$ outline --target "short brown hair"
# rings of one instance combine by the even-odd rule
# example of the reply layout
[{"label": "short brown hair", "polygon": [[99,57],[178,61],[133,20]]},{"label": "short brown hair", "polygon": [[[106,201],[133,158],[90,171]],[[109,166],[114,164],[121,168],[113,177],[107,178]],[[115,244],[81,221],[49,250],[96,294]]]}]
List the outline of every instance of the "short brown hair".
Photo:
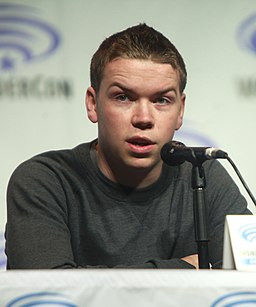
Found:
[{"label": "short brown hair", "polygon": [[129,28],[121,32],[119,32],[105,39],[93,56],[91,61],[90,72],[91,84],[98,93],[106,64],[117,58],[123,58],[136,59],[151,60],[158,63],[169,64],[179,72],[180,80],[180,91],[183,92],[185,88],[187,79],[187,74],[185,64],[182,57],[174,45],[164,36],[159,32],[143,23]]}]

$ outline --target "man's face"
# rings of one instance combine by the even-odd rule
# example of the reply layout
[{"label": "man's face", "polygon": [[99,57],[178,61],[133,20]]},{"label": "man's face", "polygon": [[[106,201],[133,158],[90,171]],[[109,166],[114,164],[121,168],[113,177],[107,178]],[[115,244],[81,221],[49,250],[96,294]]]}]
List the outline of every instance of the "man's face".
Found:
[{"label": "man's face", "polygon": [[180,95],[179,86],[179,76],[177,71],[173,69],[171,65],[155,63],[149,60],[138,60],[117,58],[106,65],[99,91],[97,95],[91,86],[87,91],[87,109],[89,119],[93,122],[98,122],[99,164],[101,168],[107,172],[109,168],[130,169],[143,169],[147,170],[160,169],[162,164],[160,156],[160,151],[163,145],[171,140],[175,130],[179,129],[182,123],[184,108],[185,94]]}]

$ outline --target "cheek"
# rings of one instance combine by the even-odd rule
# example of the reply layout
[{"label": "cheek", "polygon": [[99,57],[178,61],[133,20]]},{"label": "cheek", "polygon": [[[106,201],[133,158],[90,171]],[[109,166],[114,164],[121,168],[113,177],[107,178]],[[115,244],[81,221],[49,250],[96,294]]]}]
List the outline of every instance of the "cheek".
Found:
[{"label": "cheek", "polygon": [[180,114],[177,120],[177,123],[175,128],[176,128],[177,131],[182,125],[183,123],[183,114],[184,113]]},{"label": "cheek", "polygon": [[169,121],[169,122],[171,126],[172,130],[178,130],[181,126],[183,122],[183,109],[179,108],[174,113],[174,114],[170,116]]},{"label": "cheek", "polygon": [[157,133],[159,138],[160,138],[163,143],[168,142],[172,139],[175,132],[175,131],[179,129],[181,125],[180,120],[177,116],[168,116],[168,117],[160,119],[159,120],[157,125],[158,125]]},{"label": "cheek", "polygon": [[102,134],[104,134],[119,135],[123,133],[127,128],[129,124],[125,116],[121,113],[114,110],[101,110],[101,111],[98,115],[99,120],[98,123],[99,128]]},{"label": "cheek", "polygon": [[100,110],[99,115],[102,122],[106,122],[104,123],[106,124],[114,127],[119,126],[127,127],[129,120],[130,122],[130,117],[129,112],[125,112],[125,110],[121,110],[117,108],[113,108],[109,107],[110,108],[105,108]]},{"label": "cheek", "polygon": [[169,132],[174,130],[179,126],[181,122],[181,118],[177,111],[174,113],[170,114],[165,116],[165,117],[159,119],[158,121],[162,128],[168,130]]}]

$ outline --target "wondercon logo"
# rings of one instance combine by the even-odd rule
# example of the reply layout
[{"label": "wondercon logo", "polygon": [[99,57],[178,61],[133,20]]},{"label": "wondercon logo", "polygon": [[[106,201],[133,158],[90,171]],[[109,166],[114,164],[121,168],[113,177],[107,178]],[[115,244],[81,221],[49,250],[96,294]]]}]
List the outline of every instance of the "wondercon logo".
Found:
[{"label": "wondercon logo", "polygon": [[252,224],[247,224],[243,226],[239,229],[239,233],[243,239],[251,243],[252,243],[256,242],[256,223]]},{"label": "wondercon logo", "polygon": [[250,16],[242,22],[238,29],[237,35],[239,44],[240,44],[242,48],[246,48],[247,49],[255,54],[256,54],[256,13]]},{"label": "wondercon logo", "polygon": [[38,305],[42,306],[46,306],[73,307],[78,307],[77,305],[71,302],[69,298],[62,294],[53,292],[39,292],[37,293],[32,293],[20,296],[7,303],[6,307],[27,307],[38,306]]},{"label": "wondercon logo", "polygon": [[15,69],[19,64],[29,64],[35,61],[45,59],[55,52],[60,43],[60,37],[57,31],[49,24],[38,17],[38,9],[26,5],[2,3],[0,6],[0,71],[10,71]]},{"label": "wondercon logo", "polygon": [[221,307],[226,306],[230,307],[235,306],[239,307],[240,306],[255,306],[256,304],[256,292],[251,291],[247,291],[243,292],[238,292],[229,294],[222,296],[212,303],[211,307]]}]

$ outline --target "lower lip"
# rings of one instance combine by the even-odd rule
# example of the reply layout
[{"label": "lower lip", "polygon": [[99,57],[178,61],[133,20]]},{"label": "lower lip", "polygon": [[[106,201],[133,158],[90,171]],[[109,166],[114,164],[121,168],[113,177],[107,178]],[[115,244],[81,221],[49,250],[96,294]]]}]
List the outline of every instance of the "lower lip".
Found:
[{"label": "lower lip", "polygon": [[153,150],[154,146],[153,144],[147,145],[137,145],[130,143],[128,143],[130,150],[135,153],[144,154],[151,152]]}]

